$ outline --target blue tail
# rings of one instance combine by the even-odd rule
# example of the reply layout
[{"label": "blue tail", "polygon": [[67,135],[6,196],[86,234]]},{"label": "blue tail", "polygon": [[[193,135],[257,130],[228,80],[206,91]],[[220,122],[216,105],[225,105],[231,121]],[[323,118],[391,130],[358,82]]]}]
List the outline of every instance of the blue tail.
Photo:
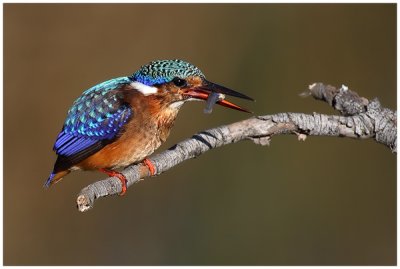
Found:
[{"label": "blue tail", "polygon": [[53,179],[56,174],[53,172],[52,172],[49,177],[46,181],[44,185],[44,187],[48,188],[48,186],[49,188]]},{"label": "blue tail", "polygon": [[55,172],[53,171],[50,175],[48,179],[46,181],[44,185],[45,188],[47,188],[51,186],[53,184],[57,182],[63,178],[63,177],[69,173],[70,173],[70,170],[62,170],[64,171]]}]

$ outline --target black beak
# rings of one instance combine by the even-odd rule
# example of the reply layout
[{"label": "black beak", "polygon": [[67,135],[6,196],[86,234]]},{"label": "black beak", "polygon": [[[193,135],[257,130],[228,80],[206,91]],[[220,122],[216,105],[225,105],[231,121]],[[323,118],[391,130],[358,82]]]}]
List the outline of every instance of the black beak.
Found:
[{"label": "black beak", "polygon": [[255,101],[254,99],[248,96],[236,91],[230,89],[212,82],[208,81],[204,79],[203,81],[203,85],[199,89],[208,90],[212,92],[221,93],[227,95],[236,97],[249,100],[251,101]]},{"label": "black beak", "polygon": [[[232,96],[239,98],[255,101],[254,99],[248,96],[236,91],[230,89],[212,82],[203,79],[202,85],[188,90],[184,94],[193,98],[204,100],[208,100],[211,94],[220,94]],[[252,113],[246,109],[232,103],[223,99],[215,102],[217,104],[233,109],[249,113]]]}]

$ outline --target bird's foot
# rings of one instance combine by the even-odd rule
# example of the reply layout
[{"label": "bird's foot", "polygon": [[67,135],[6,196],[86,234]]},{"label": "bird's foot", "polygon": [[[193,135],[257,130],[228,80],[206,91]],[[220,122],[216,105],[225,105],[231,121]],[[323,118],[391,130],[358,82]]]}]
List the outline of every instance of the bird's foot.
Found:
[{"label": "bird's foot", "polygon": [[146,159],[143,160],[143,164],[149,169],[150,175],[151,176],[155,175],[156,171],[156,169],[154,165],[150,160],[146,158]]},{"label": "bird's foot", "polygon": [[116,171],[102,168],[98,170],[106,174],[110,177],[116,177],[121,181],[122,187],[122,191],[118,194],[121,196],[125,194],[127,190],[127,180],[125,176],[121,173]]}]

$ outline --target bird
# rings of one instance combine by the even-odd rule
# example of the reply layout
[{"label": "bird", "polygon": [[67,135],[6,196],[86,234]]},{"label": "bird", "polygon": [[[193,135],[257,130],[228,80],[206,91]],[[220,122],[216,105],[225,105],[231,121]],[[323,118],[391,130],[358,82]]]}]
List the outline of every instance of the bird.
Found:
[{"label": "bird", "polygon": [[178,59],[173,60],[156,60],[144,65],[131,75],[111,79],[96,85],[83,92],[81,96],[76,99],[68,111],[66,119],[61,130],[56,139],[53,149],[57,156],[53,170],[43,186],[49,187],[60,180],[71,172],[77,170],[97,170],[106,174],[111,177],[116,177],[121,181],[122,187],[121,195],[125,194],[127,187],[127,178],[118,170],[132,164],[142,163],[148,167],[151,175],[155,174],[155,167],[147,157],[153,153],[167,138],[182,105],[190,101],[200,100],[207,101],[208,112],[214,103],[233,109],[245,112],[249,111],[224,99],[228,95],[254,101],[251,97],[207,80],[199,68],[188,62]]}]

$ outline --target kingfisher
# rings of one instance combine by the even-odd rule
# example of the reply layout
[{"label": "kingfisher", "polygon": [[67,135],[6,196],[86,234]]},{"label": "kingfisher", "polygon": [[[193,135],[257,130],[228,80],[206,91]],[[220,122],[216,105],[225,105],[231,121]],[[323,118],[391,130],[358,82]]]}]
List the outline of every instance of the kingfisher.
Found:
[{"label": "kingfisher", "polygon": [[142,163],[148,167],[151,175],[155,174],[154,165],[146,158],[156,150],[167,138],[179,111],[183,104],[189,101],[202,100],[207,101],[207,111],[210,112],[214,103],[219,105],[245,112],[249,111],[226,100],[224,95],[228,95],[249,100],[254,100],[248,96],[207,80],[202,72],[195,66],[183,60],[157,60],[144,65],[137,71],[130,76],[114,78],[96,85],[84,91],[80,97],[76,99],[69,111],[61,131],[57,136],[53,149],[57,155],[53,170],[45,183],[46,188],[57,182],[74,170],[97,170],[105,173],[111,177],[116,177],[121,181],[122,187],[121,196],[127,191],[127,181],[124,175],[115,169],[123,168],[131,164]]}]

